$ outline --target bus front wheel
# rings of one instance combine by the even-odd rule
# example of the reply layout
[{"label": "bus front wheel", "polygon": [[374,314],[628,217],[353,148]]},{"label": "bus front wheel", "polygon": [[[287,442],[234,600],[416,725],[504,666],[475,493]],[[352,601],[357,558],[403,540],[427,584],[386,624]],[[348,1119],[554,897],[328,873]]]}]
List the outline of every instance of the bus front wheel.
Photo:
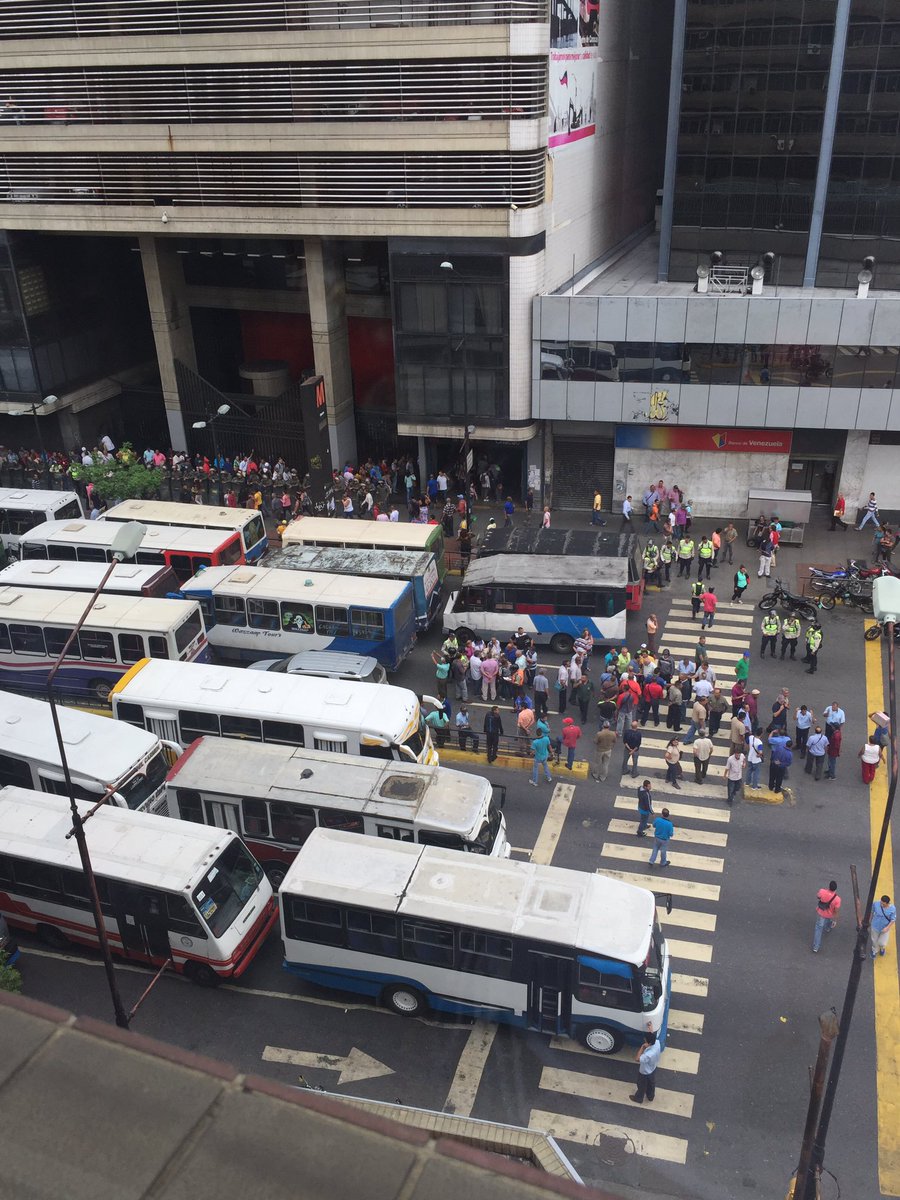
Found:
[{"label": "bus front wheel", "polygon": [[622,1048],[624,1038],[620,1033],[605,1026],[588,1026],[579,1032],[579,1038],[587,1048],[596,1053],[606,1055],[615,1053]]},{"label": "bus front wheel", "polygon": [[52,949],[60,951],[70,948],[70,944],[69,940],[66,936],[58,927],[47,924],[39,924],[36,928],[36,933],[43,943]]},{"label": "bus front wheel", "polygon": [[427,1010],[427,1004],[423,995],[415,989],[401,985],[388,988],[382,995],[382,1001],[384,1005],[399,1015],[410,1016],[420,1016]]},{"label": "bus front wheel", "polygon": [[208,964],[191,961],[185,964],[183,971],[185,977],[198,986],[206,988],[215,988],[221,983],[221,977]]},{"label": "bus front wheel", "polygon": [[554,654],[563,655],[571,653],[574,648],[574,640],[570,635],[562,633],[557,633],[550,639],[550,649]]},{"label": "bus front wheel", "polygon": [[89,684],[89,689],[93,699],[105,705],[109,703],[112,687],[111,683],[106,680],[94,680]]},{"label": "bus front wheel", "polygon": [[284,864],[277,862],[264,863],[264,871],[274,891],[277,891],[286,876],[287,870]]}]

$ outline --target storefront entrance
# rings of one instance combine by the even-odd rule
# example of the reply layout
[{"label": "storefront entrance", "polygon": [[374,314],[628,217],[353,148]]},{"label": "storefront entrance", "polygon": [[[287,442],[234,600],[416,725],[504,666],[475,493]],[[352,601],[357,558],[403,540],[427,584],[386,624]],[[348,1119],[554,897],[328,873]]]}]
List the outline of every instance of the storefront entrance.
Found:
[{"label": "storefront entrance", "polygon": [[791,456],[785,487],[790,490],[811,491],[814,504],[831,505],[835,495],[836,481],[840,464],[840,458],[796,458]]}]

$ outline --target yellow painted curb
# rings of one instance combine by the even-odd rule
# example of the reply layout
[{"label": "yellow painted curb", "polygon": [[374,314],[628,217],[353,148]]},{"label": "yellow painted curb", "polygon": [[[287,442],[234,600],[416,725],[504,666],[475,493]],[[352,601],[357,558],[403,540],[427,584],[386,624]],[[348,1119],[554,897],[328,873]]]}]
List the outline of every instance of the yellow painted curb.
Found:
[{"label": "yellow painted curb", "polygon": [[794,803],[794,795],[792,789],[785,787],[781,793],[775,793],[764,786],[756,789],[748,788],[745,784],[743,794],[745,802],[774,805],[781,805],[787,800],[792,807]]},{"label": "yellow painted curb", "polygon": [[[485,756],[480,752],[476,754],[468,750],[464,751],[449,746],[442,748],[438,747],[438,754],[441,764],[456,763],[468,763],[484,767],[488,766]],[[587,761],[575,760],[571,771],[562,763],[557,764],[551,761],[550,766],[551,775],[564,779],[573,779],[586,780],[589,776],[589,765]],[[490,766],[511,769],[522,769],[531,771],[533,764],[533,758],[500,754]]]}]

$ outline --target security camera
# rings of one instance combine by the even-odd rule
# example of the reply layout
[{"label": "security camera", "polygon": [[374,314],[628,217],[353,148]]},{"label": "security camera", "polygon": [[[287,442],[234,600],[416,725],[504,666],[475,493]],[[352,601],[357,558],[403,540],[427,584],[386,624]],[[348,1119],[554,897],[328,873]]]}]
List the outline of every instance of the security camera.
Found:
[{"label": "security camera", "polygon": [[161,222],[164,224],[168,223],[168,217],[167,215],[164,211],[161,216]]}]

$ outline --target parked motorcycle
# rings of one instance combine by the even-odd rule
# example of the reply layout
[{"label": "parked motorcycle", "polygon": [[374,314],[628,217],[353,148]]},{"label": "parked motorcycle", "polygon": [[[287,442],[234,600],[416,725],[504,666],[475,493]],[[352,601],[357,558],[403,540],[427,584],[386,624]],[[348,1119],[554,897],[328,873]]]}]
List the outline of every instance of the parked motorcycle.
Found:
[{"label": "parked motorcycle", "polygon": [[[886,630],[885,625],[880,619],[866,629],[864,635],[865,640],[870,641],[876,640],[886,635]],[[900,642],[900,621],[894,627],[893,641]]]},{"label": "parked motorcycle", "polygon": [[859,608],[864,612],[870,615],[873,611],[873,601],[871,595],[861,594],[852,591],[846,587],[838,586],[822,593],[818,598],[818,607],[828,610],[832,610],[839,599],[845,605]]},{"label": "parked motorcycle", "polygon": [[780,579],[776,579],[774,589],[763,596],[758,603],[760,610],[771,611],[778,605],[787,612],[795,612],[804,619],[810,621],[814,620],[817,614],[817,606],[805,597],[794,594],[787,590]]}]

